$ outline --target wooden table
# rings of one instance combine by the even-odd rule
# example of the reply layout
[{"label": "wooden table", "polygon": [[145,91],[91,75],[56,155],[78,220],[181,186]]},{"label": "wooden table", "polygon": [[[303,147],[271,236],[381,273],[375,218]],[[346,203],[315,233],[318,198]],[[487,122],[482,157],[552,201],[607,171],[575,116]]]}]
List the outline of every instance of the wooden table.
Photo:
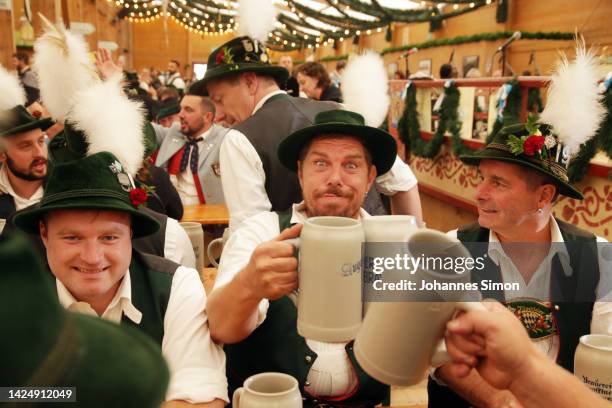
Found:
[{"label": "wooden table", "polygon": [[229,224],[229,213],[225,204],[197,204],[195,205],[185,205],[183,217],[180,221],[185,222],[197,222],[206,225],[218,225]]},{"label": "wooden table", "polygon": [[211,267],[205,267],[201,272],[201,278],[204,285],[205,290],[207,294],[211,294],[210,293],[213,287],[217,272],[217,268]]}]

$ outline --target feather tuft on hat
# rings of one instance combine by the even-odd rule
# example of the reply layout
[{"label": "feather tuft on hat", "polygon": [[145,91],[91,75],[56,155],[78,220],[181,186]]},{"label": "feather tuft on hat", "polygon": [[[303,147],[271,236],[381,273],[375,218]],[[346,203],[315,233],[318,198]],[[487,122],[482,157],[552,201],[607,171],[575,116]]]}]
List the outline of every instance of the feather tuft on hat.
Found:
[{"label": "feather tuft on hat", "polygon": [[0,111],[7,111],[19,105],[25,105],[26,101],[26,95],[24,90],[19,81],[18,77],[8,71],[0,64],[0,89],[2,90],[0,93]]},{"label": "feather tuft on hat", "polygon": [[602,97],[598,90],[598,82],[597,60],[592,49],[586,50],[584,38],[577,38],[576,55],[575,59],[570,63],[565,55],[563,55],[552,77],[548,90],[546,105],[540,117],[540,122],[551,125],[553,133],[557,135],[559,142],[564,145],[570,155],[576,154],[584,143],[594,136],[600,125],[605,115],[605,110],[601,103]]},{"label": "feather tuft on hat", "polygon": [[86,87],[98,82],[99,78],[93,62],[88,53],[88,46],[83,37],[70,32],[60,25],[56,26],[39,13],[45,31],[34,43],[34,53],[33,67],[38,76],[41,98],[53,119],[63,122],[71,107],[76,103],[75,94]]},{"label": "feather tuft on hat", "polygon": [[238,7],[238,13],[239,31],[240,35],[246,35],[263,43],[267,41],[269,33],[275,28],[276,18],[278,12],[272,0],[239,0]]},{"label": "feather tuft on hat", "polygon": [[113,153],[125,168],[128,173],[135,175],[141,166],[144,155],[144,143],[143,139],[144,113],[140,104],[128,99],[121,86],[122,75],[115,75],[105,81],[97,83],[76,93],[75,98],[78,102],[68,114],[66,121],[76,129],[84,133],[89,146],[87,152],[87,156],[104,151]]},{"label": "feather tuft on hat", "polygon": [[379,54],[370,51],[351,60],[348,64],[342,76],[341,88],[346,109],[360,114],[364,117],[366,125],[374,127],[380,126],[386,118],[390,104],[388,92],[388,78],[383,61]]}]

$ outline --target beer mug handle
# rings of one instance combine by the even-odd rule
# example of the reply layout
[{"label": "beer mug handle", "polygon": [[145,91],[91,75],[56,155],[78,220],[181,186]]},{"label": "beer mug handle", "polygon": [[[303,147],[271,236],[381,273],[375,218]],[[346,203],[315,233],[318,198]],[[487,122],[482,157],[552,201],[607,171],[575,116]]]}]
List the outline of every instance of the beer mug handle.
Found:
[{"label": "beer mug handle", "polygon": [[232,407],[237,408],[241,407],[240,406],[240,398],[244,391],[244,389],[243,387],[239,387],[234,391],[232,399]]},{"label": "beer mug handle", "polygon": [[[441,366],[452,361],[446,349],[444,339],[443,337],[438,344],[435,351],[431,358],[431,366],[436,368]],[[456,307],[464,311],[488,311],[480,302],[457,302]]]},{"label": "beer mug handle", "polygon": [[[300,238],[299,237],[297,238],[293,238],[282,241],[288,243],[294,247],[294,256],[299,259]],[[298,290],[294,290],[294,291],[287,295],[292,301],[297,308],[298,301],[298,297],[299,293]]]},{"label": "beer mug handle", "polygon": [[224,238],[218,238],[213,240],[208,244],[207,249],[207,253],[208,259],[215,268],[218,268],[218,264],[213,254],[213,249],[215,245],[220,244],[223,248],[223,246],[225,242]]}]

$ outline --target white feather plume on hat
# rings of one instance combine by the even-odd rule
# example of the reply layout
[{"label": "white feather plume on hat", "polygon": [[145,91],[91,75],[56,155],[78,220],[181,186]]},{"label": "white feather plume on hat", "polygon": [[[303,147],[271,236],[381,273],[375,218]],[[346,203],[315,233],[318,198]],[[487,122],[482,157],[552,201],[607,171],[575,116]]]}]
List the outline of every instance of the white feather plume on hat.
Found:
[{"label": "white feather plume on hat", "polygon": [[88,45],[82,37],[72,33],[61,26],[55,26],[43,16],[39,14],[42,20],[45,31],[36,41],[34,45],[35,52],[32,66],[38,75],[41,98],[46,108],[55,120],[63,122],[72,105],[76,103],[74,96],[80,90],[99,81],[96,69],[88,54]]},{"label": "white feather plume on hat", "polygon": [[122,75],[115,75],[105,81],[97,83],[77,92],[73,97],[78,101],[70,111],[66,119],[67,123],[84,133],[89,144],[87,155],[91,155],[99,152],[111,152],[116,156],[128,173],[135,175],[141,166],[144,155],[143,127],[144,123],[144,113],[139,103],[130,100],[124,93],[121,86]]},{"label": "white feather plume on hat", "polygon": [[19,81],[18,77],[8,71],[0,64],[0,111],[4,111],[9,110],[19,105],[25,105],[26,101],[26,95],[24,90]]},{"label": "white feather plume on hat", "polygon": [[570,63],[565,55],[561,55],[561,60],[552,77],[548,91],[546,104],[539,121],[551,125],[554,134],[558,136],[559,142],[563,144],[571,155],[577,153],[582,145],[595,135],[605,114],[605,110],[601,103],[602,96],[598,90],[598,81],[597,61],[592,50],[587,50],[583,39],[578,39],[576,49],[576,59]]},{"label": "white feather plume on hat", "polygon": [[274,28],[278,11],[274,5],[273,0],[239,0],[238,7],[238,13],[239,31],[240,35],[246,35],[263,43],[267,42],[268,35]]},{"label": "white feather plume on hat", "polygon": [[386,117],[390,104],[388,92],[388,79],[386,70],[382,59],[379,54],[370,51],[353,59],[348,63],[342,76],[341,87],[344,103],[346,109],[360,114],[364,117],[366,125],[376,127],[380,126]]}]

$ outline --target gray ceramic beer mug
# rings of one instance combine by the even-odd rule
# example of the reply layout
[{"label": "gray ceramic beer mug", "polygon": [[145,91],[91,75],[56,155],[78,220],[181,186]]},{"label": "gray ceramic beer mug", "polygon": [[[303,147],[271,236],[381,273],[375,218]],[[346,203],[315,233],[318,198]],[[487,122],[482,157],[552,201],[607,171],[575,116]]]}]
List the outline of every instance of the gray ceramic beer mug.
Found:
[{"label": "gray ceramic beer mug", "polygon": [[286,240],[299,249],[299,266],[298,273],[299,289],[290,296],[298,308],[298,332],[302,337],[325,342],[346,342],[354,339],[359,329],[362,319],[361,282],[361,245],[364,240],[364,234],[361,223],[355,219],[344,217],[323,216],[309,218],[305,222],[299,239]]},{"label": "gray ceramic beer mug", "polygon": [[293,377],[286,374],[274,372],[267,372],[254,375],[246,379],[242,387],[235,390],[232,399],[232,406],[235,408],[300,408],[303,406],[297,380]]}]

